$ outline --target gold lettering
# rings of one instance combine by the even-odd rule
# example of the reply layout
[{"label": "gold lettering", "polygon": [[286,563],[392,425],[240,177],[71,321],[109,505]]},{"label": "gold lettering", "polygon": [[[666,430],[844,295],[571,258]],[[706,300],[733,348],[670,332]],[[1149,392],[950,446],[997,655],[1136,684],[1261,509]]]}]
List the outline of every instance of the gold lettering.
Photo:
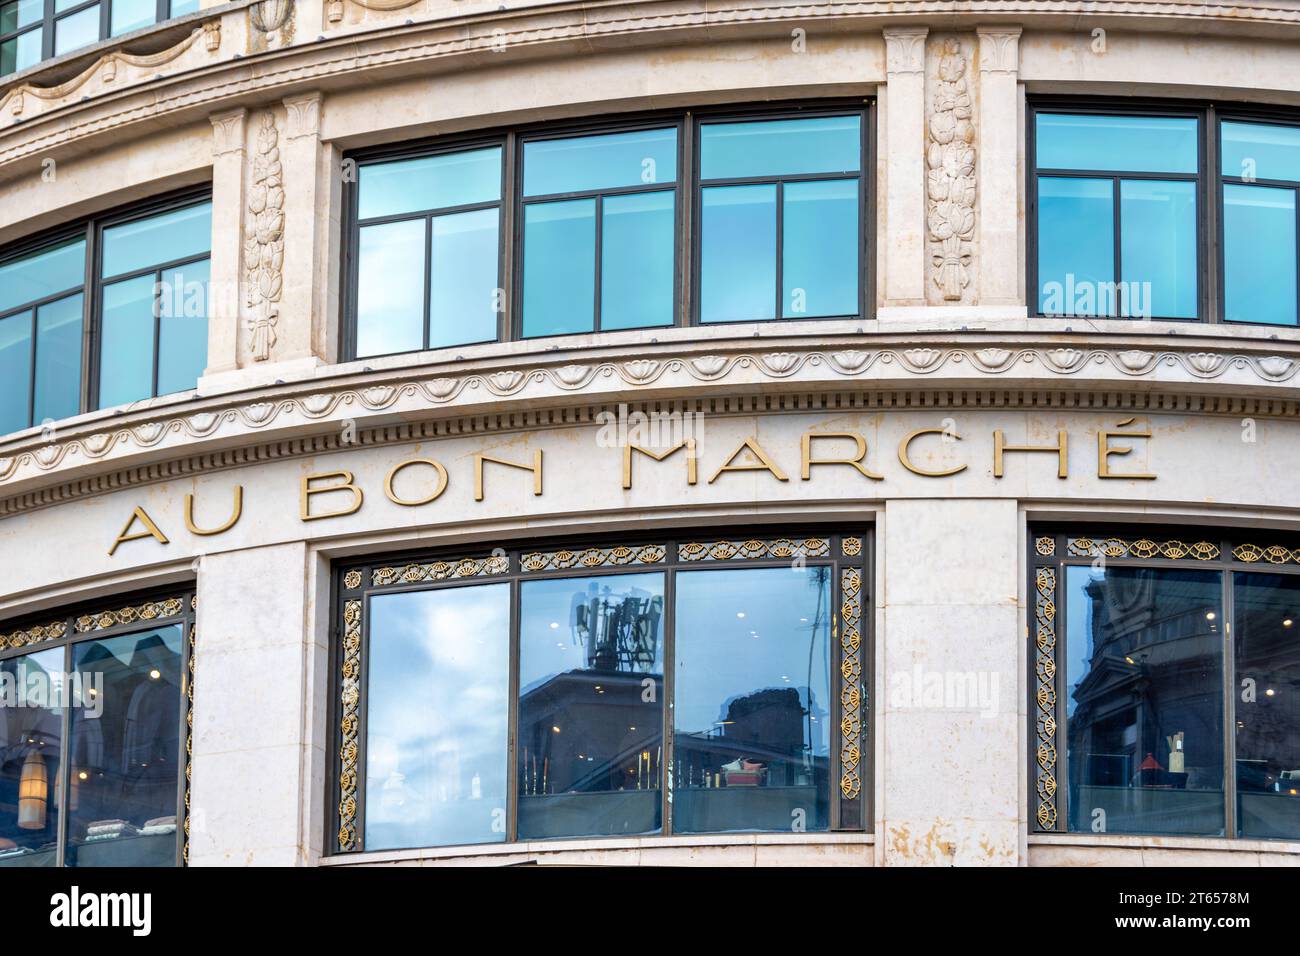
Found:
[{"label": "gold lettering", "polygon": [[1054,446],[1006,445],[1004,433],[997,429],[994,433],[995,448],[994,453],[994,478],[1002,478],[1004,474],[1004,452],[1052,452],[1058,454],[1058,478],[1068,478],[1068,433],[1063,430],[1058,431],[1058,444]]},{"label": "gold lettering", "polygon": [[[156,524],[142,507],[136,507],[128,521],[107,554],[112,557],[120,544],[149,537],[153,538],[163,545],[168,545],[169,541]],[[143,524],[146,530],[132,534],[128,533],[137,520]]]},{"label": "gold lettering", "polygon": [[926,477],[944,477],[954,475],[966,470],[967,465],[963,464],[952,468],[940,470],[928,470],[920,468],[913,464],[910,457],[910,446],[913,441],[922,436],[932,434],[949,435],[955,440],[961,440],[961,436],[957,434],[938,427],[929,427],[915,430],[904,437],[898,446],[898,458],[903,467],[915,474]]},{"label": "gold lettering", "polygon": [[632,488],[632,453],[636,451],[660,462],[685,447],[687,454],[687,484],[694,486],[697,482],[697,456],[695,439],[685,439],[661,454],[631,443],[624,444],[622,474],[622,488],[627,490]]},{"label": "gold lettering", "polygon": [[197,526],[194,519],[194,495],[186,495],[184,511],[185,523],[188,531],[194,535],[203,536],[210,536],[220,534],[232,528],[240,519],[242,515],[242,485],[236,485],[234,491],[234,511],[231,517],[222,525],[214,529],[206,530]]},{"label": "gold lettering", "polygon": [[[361,509],[364,498],[362,490],[353,483],[353,474],[349,471],[336,471],[302,476],[300,491],[300,520],[306,521],[350,515]],[[326,494],[340,491],[350,491],[354,500],[351,506],[343,510],[319,514],[310,514],[310,500],[313,495]],[[312,482],[339,479],[340,483],[318,488],[312,488]]]},{"label": "gold lettering", "polygon": [[[448,486],[448,475],[446,469],[437,461],[424,458],[415,458],[398,463],[385,476],[384,487],[385,493],[389,500],[398,505],[412,507],[430,503],[439,498]],[[395,477],[406,468],[417,464],[424,464],[434,468],[438,476],[438,481],[434,490],[427,497],[417,500],[408,500],[400,498],[396,495],[393,486]]]},{"label": "gold lettering", "polygon": [[[1125,456],[1134,451],[1133,446],[1111,447],[1109,443],[1112,438],[1152,438],[1152,433],[1149,427],[1145,431],[1135,432],[1125,432],[1101,430],[1098,434],[1098,479],[1122,479],[1155,480],[1157,475],[1149,473],[1117,474],[1111,472],[1108,460],[1110,456]],[[1136,419],[1130,418],[1119,423],[1118,427],[1123,428],[1133,425]]]},{"label": "gold lettering", "polygon": [[[780,481],[788,481],[788,477],[771,459],[753,438],[745,438],[709,481],[710,485],[714,482],[725,472],[738,471],[752,471],[765,470],[769,472]],[[733,464],[736,458],[747,448],[760,462],[752,464]]]},{"label": "gold lettering", "polygon": [[542,451],[539,449],[534,452],[534,462],[531,466],[485,455],[478,453],[474,454],[475,468],[475,501],[484,501],[484,462],[490,462],[518,469],[532,471],[534,478],[534,496],[540,496],[543,492]]},{"label": "gold lettering", "polygon": [[[801,473],[802,480],[810,480],[810,468],[816,465],[849,465],[866,477],[873,480],[883,480],[883,476],[872,472],[862,463],[867,453],[867,443],[865,437],[855,432],[807,432],[801,438],[801,450],[802,454]],[[811,453],[812,440],[824,438],[852,438],[856,443],[857,450],[855,458],[829,458],[813,459]]]}]

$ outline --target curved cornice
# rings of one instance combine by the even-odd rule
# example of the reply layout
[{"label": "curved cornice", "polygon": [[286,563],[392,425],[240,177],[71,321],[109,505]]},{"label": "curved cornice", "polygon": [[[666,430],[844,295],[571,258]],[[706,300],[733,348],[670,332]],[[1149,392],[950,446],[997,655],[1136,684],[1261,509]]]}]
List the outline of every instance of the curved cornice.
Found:
[{"label": "curved cornice", "polygon": [[378,430],[365,444],[462,432],[560,426],[591,421],[591,410],[619,403],[673,403],[722,415],[826,407],[896,408],[1023,407],[1117,409],[1300,419],[1300,348],[1269,342],[1206,348],[1203,340],[1170,347],[1167,341],[1129,340],[1112,344],[1015,341],[1015,336],[967,333],[958,344],[944,337],[829,337],[809,340],[705,341],[640,347],[624,358],[604,348],[437,364],[333,377],[75,422],[49,439],[30,429],[0,446],[0,515],[130,484],[289,455],[312,454],[342,446],[335,439],[346,431]]}]

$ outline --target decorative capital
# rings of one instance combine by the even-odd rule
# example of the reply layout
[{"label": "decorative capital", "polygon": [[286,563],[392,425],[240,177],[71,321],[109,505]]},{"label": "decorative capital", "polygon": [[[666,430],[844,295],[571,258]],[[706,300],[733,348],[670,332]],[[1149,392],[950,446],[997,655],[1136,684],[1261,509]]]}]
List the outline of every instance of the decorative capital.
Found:
[{"label": "decorative capital", "polygon": [[318,135],[320,126],[320,109],[322,94],[318,91],[307,95],[282,100],[287,112],[287,138],[292,140],[302,137],[314,137]]},{"label": "decorative capital", "polygon": [[1018,73],[1019,58],[1018,49],[1019,39],[1022,32],[1021,28],[989,27],[976,27],[979,40],[979,68],[982,73]]},{"label": "decorative capital", "polygon": [[887,71],[888,75],[909,74],[920,74],[924,73],[925,57],[925,41],[928,34],[928,28],[907,28],[887,29],[883,31],[887,55]]},{"label": "decorative capital", "polygon": [[213,157],[235,153],[242,153],[244,146],[244,134],[247,112],[244,108],[210,115],[209,119],[213,128]]}]

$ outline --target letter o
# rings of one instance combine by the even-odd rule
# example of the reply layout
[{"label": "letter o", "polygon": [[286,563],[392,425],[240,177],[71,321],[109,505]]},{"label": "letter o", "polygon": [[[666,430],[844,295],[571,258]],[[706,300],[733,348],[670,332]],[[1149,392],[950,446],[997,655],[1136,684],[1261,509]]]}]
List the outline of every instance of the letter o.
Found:
[{"label": "letter o", "polygon": [[[438,462],[432,459],[422,458],[414,458],[399,463],[392,468],[385,477],[384,486],[385,493],[389,500],[398,505],[410,507],[424,505],[435,501],[445,490],[448,484],[448,474],[445,468]],[[406,468],[417,464],[425,464],[434,468],[438,474],[438,482],[436,488],[428,497],[418,500],[407,500],[398,497],[393,488],[393,482],[396,476]]]}]

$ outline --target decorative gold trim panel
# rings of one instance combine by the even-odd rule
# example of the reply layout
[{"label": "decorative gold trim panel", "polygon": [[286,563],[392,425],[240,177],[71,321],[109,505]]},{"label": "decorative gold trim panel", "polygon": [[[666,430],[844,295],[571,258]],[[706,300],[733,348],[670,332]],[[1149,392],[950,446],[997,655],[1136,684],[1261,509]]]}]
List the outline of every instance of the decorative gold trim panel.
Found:
[{"label": "decorative gold trim panel", "polygon": [[1051,556],[1055,554],[1055,538],[1050,536],[1041,536],[1035,539],[1035,549],[1038,554],[1044,556]]},{"label": "decorative gold trim panel", "polygon": [[1143,559],[1162,558],[1173,560],[1192,558],[1201,561],[1216,560],[1220,555],[1220,546],[1211,542],[1202,540],[1188,543],[1178,540],[1155,541],[1147,538],[1128,539],[1116,538],[1094,539],[1086,537],[1070,537],[1067,543],[1067,555],[1075,557],[1139,558]]},{"label": "decorative gold trim panel", "polygon": [[75,620],[75,630],[79,635],[122,625],[148,622],[173,617],[182,613],[184,605],[182,598],[170,598],[162,601],[145,603],[112,611],[106,611],[80,616]]},{"label": "decorative gold trim panel", "polygon": [[856,568],[843,568],[841,572],[841,738],[840,762],[841,772],[840,789],[845,799],[856,799],[861,791],[861,777],[860,773],[862,717],[861,600],[861,571]]},{"label": "decorative gold trim panel", "polygon": [[409,564],[401,567],[391,566],[374,569],[372,579],[374,586],[385,586],[401,582],[412,583],[504,574],[509,571],[509,560],[503,555],[493,555],[482,559],[466,558],[453,561],[439,561],[421,564]]},{"label": "decorative gold trim panel", "polygon": [[0,650],[31,646],[60,638],[65,635],[67,626],[66,620],[61,620],[43,625],[38,625],[6,634],[0,634]]},{"label": "decorative gold trim panel", "polygon": [[770,540],[752,539],[741,541],[716,541],[708,543],[689,543],[678,545],[678,557],[682,562],[718,561],[736,558],[755,560],[770,558],[786,560],[801,557],[826,557],[830,555],[829,539],[810,537],[802,539],[779,538]]},{"label": "decorative gold trim panel", "polygon": [[1057,575],[1053,568],[1038,568],[1036,572],[1035,620],[1036,630],[1035,670],[1036,680],[1036,783],[1037,803],[1035,816],[1039,829],[1054,830],[1057,825],[1056,794],[1057,790],[1056,767],[1057,760],[1056,723],[1056,614],[1055,595]]},{"label": "decorative gold trim panel", "polygon": [[1260,546],[1249,543],[1245,543],[1233,547],[1232,554],[1237,560],[1246,563],[1255,563],[1261,561],[1277,565],[1290,564],[1300,564],[1300,549],[1290,549],[1282,545]]},{"label": "decorative gold trim panel", "polygon": [[526,572],[580,568],[594,568],[610,565],[618,566],[659,564],[664,562],[667,552],[663,545],[644,545],[631,547],[622,546],[607,548],[590,548],[579,551],[562,550],[551,552],[528,552],[521,555],[521,569]]},{"label": "decorative gold trim panel", "polygon": [[342,713],[340,722],[339,819],[338,844],[341,851],[354,850],[358,844],[356,829],[359,746],[358,742],[360,693],[362,601],[351,600],[345,603],[341,699]]}]

